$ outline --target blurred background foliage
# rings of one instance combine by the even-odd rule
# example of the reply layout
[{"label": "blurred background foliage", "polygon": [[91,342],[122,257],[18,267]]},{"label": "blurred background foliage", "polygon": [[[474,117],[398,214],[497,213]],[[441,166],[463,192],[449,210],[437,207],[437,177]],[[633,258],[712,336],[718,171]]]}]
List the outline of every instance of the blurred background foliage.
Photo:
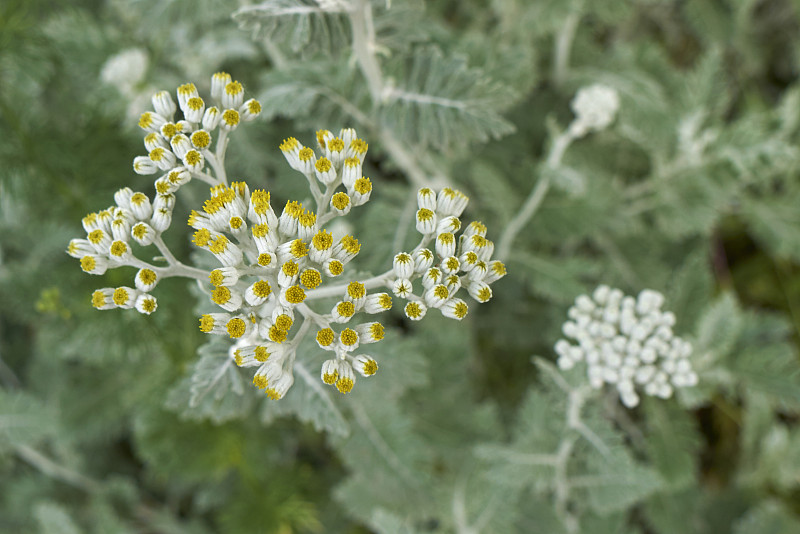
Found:
[{"label": "blurred background foliage", "polygon": [[[354,13],[371,13],[375,36],[367,48],[344,1],[272,0],[258,4],[209,0],[3,0],[0,11],[0,531],[55,533],[319,533],[525,532],[786,534],[800,532],[800,384],[797,348],[800,330],[800,56],[799,0],[419,0],[352,0]],[[408,199],[419,183],[454,184],[472,197],[468,215],[484,221],[495,240],[543,175],[552,186],[536,215],[519,236],[508,259],[509,276],[494,285],[495,297],[459,325],[430,317],[412,327],[394,314],[391,337],[379,347],[382,372],[344,397],[319,398],[298,383],[281,403],[268,403],[232,378],[210,385],[195,403],[187,400],[205,385],[213,357],[187,308],[196,293],[188,282],[170,279],[159,285],[157,314],[93,310],[88,299],[95,288],[128,284],[133,271],[114,270],[99,279],[85,275],[64,251],[70,238],[81,236],[80,217],[110,204],[114,191],[124,186],[151,193],[151,178],[133,174],[130,161],[143,150],[136,122],[153,92],[193,80],[204,94],[214,71],[228,70],[265,104],[264,118],[235,132],[227,172],[287,198],[303,191],[276,146],[291,134],[309,144],[316,129],[355,126],[371,145],[367,164],[376,188],[371,203],[350,219],[364,247],[360,267],[382,273],[395,250],[411,244]],[[582,417],[612,451],[604,455],[579,440],[563,470],[529,461],[538,453],[552,453],[575,433],[563,420],[567,399],[548,369],[568,304],[602,282],[634,294],[647,287],[662,291],[678,318],[677,333],[693,341],[700,385],[672,399],[625,411],[612,396],[587,407]],[[599,81],[620,93],[621,109],[612,128],[575,142],[555,169],[544,165],[554,134],[571,122],[569,103],[578,88]],[[178,223],[165,237],[178,258],[189,258],[189,241]],[[201,202],[204,187],[190,186],[179,200],[178,216]],[[381,69],[378,81],[365,75],[363,50]],[[124,69],[111,68],[122,53]]]}]

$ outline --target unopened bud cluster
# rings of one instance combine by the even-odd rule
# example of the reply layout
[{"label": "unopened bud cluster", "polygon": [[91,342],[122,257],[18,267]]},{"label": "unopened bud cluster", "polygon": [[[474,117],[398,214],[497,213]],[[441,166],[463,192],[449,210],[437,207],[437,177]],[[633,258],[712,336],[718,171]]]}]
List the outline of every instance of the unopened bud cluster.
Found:
[{"label": "unopened bud cluster", "polygon": [[692,350],[690,343],[674,335],[672,328],[676,322],[674,314],[660,310],[664,300],[663,294],[653,290],[642,290],[637,297],[625,296],[621,290],[601,285],[590,296],[580,295],[568,312],[569,320],[562,327],[563,334],[577,344],[561,339],[555,345],[559,368],[566,370],[583,361],[587,363],[587,376],[592,388],[600,388],[605,384],[613,385],[618,390],[621,401],[628,407],[635,407],[640,401],[639,393],[666,399],[673,394],[674,388],[689,387],[696,385],[698,378],[689,360]]},{"label": "unopened bud cluster", "polygon": [[612,87],[602,84],[595,84],[580,89],[571,103],[575,118],[569,129],[575,137],[581,137],[593,131],[599,131],[608,127],[613,121],[620,107],[619,93]]},{"label": "unopened bud cluster", "polygon": [[[412,320],[421,320],[430,308],[438,309],[445,317],[462,320],[468,314],[468,304],[456,294],[463,287],[472,298],[480,303],[487,302],[492,296],[491,284],[507,274],[503,262],[490,260],[494,249],[494,243],[486,238],[487,227],[478,221],[470,222],[459,235],[462,228],[460,217],[468,203],[468,197],[456,190],[445,188],[437,193],[427,187],[418,191],[418,210],[416,214],[416,228],[422,235],[422,244],[411,252],[401,252],[394,257],[393,268],[392,291],[397,296],[408,301],[404,308],[405,315]],[[433,240],[433,251],[422,246]]]}]

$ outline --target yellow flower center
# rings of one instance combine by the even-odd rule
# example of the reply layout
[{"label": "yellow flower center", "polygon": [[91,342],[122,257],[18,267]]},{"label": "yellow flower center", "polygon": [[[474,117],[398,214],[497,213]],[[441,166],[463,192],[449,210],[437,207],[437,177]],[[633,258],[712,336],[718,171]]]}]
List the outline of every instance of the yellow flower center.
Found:
[{"label": "yellow flower center", "polygon": [[227,332],[231,338],[238,338],[245,334],[246,328],[246,324],[244,320],[240,318],[232,318],[227,324]]},{"label": "yellow flower center", "polygon": [[337,276],[342,274],[343,270],[343,265],[340,261],[336,260],[331,260],[328,265],[328,269],[332,276]]},{"label": "yellow flower center", "polygon": [[124,288],[117,288],[114,292],[112,298],[115,304],[119,305],[123,305],[127,304],[130,298],[128,291]]},{"label": "yellow flower center", "polygon": [[262,298],[267,298],[271,293],[271,287],[267,280],[259,280],[253,284],[253,292],[257,297]]},{"label": "yellow flower center", "polygon": [[316,337],[317,342],[322,346],[327,346],[331,345],[334,341],[335,337],[334,331],[330,328],[325,328],[317,332]]},{"label": "yellow flower center", "polygon": [[105,294],[99,290],[95,290],[92,295],[92,304],[95,308],[99,308],[105,305]]},{"label": "yellow flower center", "polygon": [[340,335],[340,339],[343,345],[350,346],[355,345],[358,341],[358,335],[353,329],[347,328],[342,331]]},{"label": "yellow flower center", "polygon": [[148,285],[154,284],[157,280],[157,276],[155,272],[150,269],[145,268],[140,271],[138,275],[139,279],[143,284]]},{"label": "yellow flower center", "polygon": [[337,192],[339,193],[334,194],[331,200],[333,207],[338,210],[345,210],[350,203],[350,198],[346,193],[342,192]]},{"label": "yellow flower center", "polygon": [[301,273],[300,278],[302,285],[309,289],[314,289],[320,285],[322,280],[320,272],[315,269],[306,269]]},{"label": "yellow flower center", "polygon": [[318,159],[315,165],[315,169],[321,173],[327,172],[331,169],[332,165],[330,160],[324,157]]},{"label": "yellow flower center", "polygon": [[300,286],[296,285],[288,288],[285,293],[285,297],[288,302],[292,304],[298,304],[304,301],[306,296],[304,290]]},{"label": "yellow flower center", "polygon": [[356,180],[354,184],[354,190],[363,195],[369,193],[372,189],[372,185],[370,179],[365,177],[363,177]]}]

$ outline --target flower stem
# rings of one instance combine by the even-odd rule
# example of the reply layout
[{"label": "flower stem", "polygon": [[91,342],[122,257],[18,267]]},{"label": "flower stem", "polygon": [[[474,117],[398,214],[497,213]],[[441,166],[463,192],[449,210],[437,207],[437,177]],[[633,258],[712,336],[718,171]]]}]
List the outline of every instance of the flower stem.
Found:
[{"label": "flower stem", "polygon": [[569,128],[554,140],[545,164],[545,171],[539,175],[539,179],[520,210],[508,224],[499,240],[496,257],[503,261],[507,260],[512,245],[517,236],[538,210],[551,185],[550,171],[559,167],[564,154],[569,146],[576,138]]}]

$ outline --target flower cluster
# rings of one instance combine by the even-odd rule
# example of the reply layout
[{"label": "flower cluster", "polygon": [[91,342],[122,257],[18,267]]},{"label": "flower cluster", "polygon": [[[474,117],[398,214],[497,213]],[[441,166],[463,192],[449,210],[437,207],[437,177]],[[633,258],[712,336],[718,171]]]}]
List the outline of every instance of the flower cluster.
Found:
[{"label": "flower cluster", "polygon": [[561,338],[555,345],[559,368],[567,370],[583,360],[587,363],[587,376],[592,387],[599,388],[606,384],[614,384],[622,401],[627,407],[635,407],[640,401],[637,388],[647,395],[668,399],[675,388],[695,386],[698,379],[689,360],[692,350],[690,343],[674,335],[672,329],[675,323],[674,313],[660,311],[664,301],[663,295],[653,290],[642,290],[637,297],[625,296],[621,290],[602,285],[594,291],[592,296],[580,295],[568,312],[569,320],[561,327],[565,336],[578,342],[576,346]]},{"label": "flower cluster", "polygon": [[599,131],[608,127],[613,121],[620,105],[619,96],[614,88],[601,84],[595,84],[580,89],[572,101],[571,106],[576,116],[570,128],[575,137],[581,137],[593,131]]},{"label": "flower cluster", "polygon": [[[114,195],[115,205],[101,211],[88,214],[82,221],[87,235],[85,239],[72,239],[68,247],[68,254],[80,260],[81,268],[88,273],[102,276],[109,267],[132,266],[139,269],[134,279],[134,287],[101,288],[92,294],[92,304],[96,309],[132,308],[149,315],[157,309],[157,299],[149,293],[163,277],[192,275],[192,270],[174,260],[161,239],[161,234],[170,226],[178,189],[194,177],[213,183],[217,180],[203,172],[206,160],[215,165],[224,154],[225,136],[242,120],[251,120],[260,113],[261,104],[253,99],[243,102],[243,87],[226,73],[218,73],[212,77],[212,98],[220,107],[207,107],[192,83],[177,88],[177,98],[184,119],[174,119],[178,108],[168,91],[159,91],[151,98],[155,111],[142,113],[138,124],[145,132],[144,143],[150,154],[135,158],[133,166],[138,174],[162,173],[155,182],[155,194],[153,198],[125,187]],[[156,267],[134,256],[131,241],[141,246],[155,245],[169,260],[170,265]],[[211,153],[210,146],[218,128],[217,155]]]},{"label": "flower cluster", "polygon": [[[487,228],[481,222],[473,221],[457,236],[462,224],[459,218],[468,204],[468,197],[456,190],[445,188],[437,193],[428,188],[421,188],[417,195],[419,209],[416,213],[416,229],[423,235],[421,244],[410,253],[402,252],[395,256],[393,262],[393,278],[390,282],[394,295],[408,301],[404,308],[405,315],[412,320],[421,320],[430,308],[437,308],[445,316],[459,321],[468,314],[468,304],[456,295],[463,286],[472,298],[481,303],[487,302],[492,296],[491,283],[505,276],[506,268],[502,262],[491,259],[495,244],[486,238]],[[414,280],[421,280],[421,294],[414,294]],[[434,252],[425,247],[432,239],[434,243]]]},{"label": "flower cluster", "polygon": [[[243,121],[253,120],[262,110],[257,100],[244,100],[244,88],[227,74],[219,72],[212,77],[210,106],[191,83],[177,87],[177,104],[165,90],[152,96],[153,110],[142,114],[139,121],[148,155],[134,158],[133,171],[145,175],[159,173],[153,198],[125,187],[114,194],[115,206],[83,218],[86,239],[72,239],[67,252],[80,260],[83,271],[99,275],[111,267],[132,266],[138,269],[133,287],[101,288],[93,293],[92,302],[97,309],[132,308],[149,315],[157,309],[157,301],[150,293],[161,279],[176,276],[194,278],[204,288],[215,310],[199,317],[200,331],[233,339],[228,355],[238,366],[253,369],[253,384],[273,399],[282,398],[293,384],[298,345],[307,334],[313,335],[318,347],[330,355],[321,365],[321,380],[344,393],[351,391],[358,375],[369,377],[379,370],[375,358],[359,350],[384,338],[385,327],[372,316],[391,309],[393,302],[389,289],[408,302],[403,309],[410,319],[420,320],[429,308],[437,308],[446,316],[461,320],[468,312],[467,304],[455,295],[462,286],[480,303],[491,299],[490,284],[506,274],[504,265],[491,259],[494,247],[483,224],[474,221],[457,237],[468,198],[458,191],[420,189],[416,228],[424,235],[413,252],[397,254],[389,271],[367,279],[347,278],[348,264],[360,253],[361,243],[351,234],[337,239],[325,224],[370,201],[373,183],[361,173],[369,145],[351,129],[317,131],[316,148],[307,147],[294,138],[285,139],[279,147],[291,167],[306,177],[313,200],[313,207],[288,199],[280,210],[273,207],[274,200],[266,189],[253,189],[244,181],[228,183],[224,163],[229,134]],[[211,185],[209,198],[188,217],[195,245],[213,256],[218,263],[212,270],[192,267],[179,262],[165,245],[161,234],[171,225],[177,192],[193,179]],[[133,245],[157,247],[157,266],[134,255]],[[414,295],[414,281],[421,278],[422,295]],[[434,251],[424,248],[433,239]],[[325,309],[312,309],[315,301]]]},{"label": "flower cluster", "polygon": [[[327,131],[318,132],[320,156],[293,138],[283,141],[281,148],[292,167],[325,185],[325,192],[317,190],[319,211],[315,213],[296,201],[287,201],[279,216],[272,208],[270,193],[263,190],[252,190],[243,182],[213,188],[201,211],[192,211],[188,224],[196,229],[192,242],[215,256],[221,266],[209,273],[211,301],[225,311],[202,315],[199,328],[206,333],[226,335],[238,341],[230,353],[240,367],[256,367],[253,383],[273,398],[281,398],[293,382],[292,366],[297,345],[305,330],[289,340],[297,315],[303,315],[305,327],[313,322],[317,324],[316,342],[321,348],[334,353],[334,357],[322,364],[322,380],[346,394],[353,388],[356,373],[371,377],[377,370],[377,364],[371,356],[353,354],[360,346],[380,341],[384,336],[384,325],[374,320],[352,325],[353,318],[360,313],[371,315],[391,309],[393,299],[386,293],[369,293],[364,283],[356,281],[325,288],[323,283],[341,277],[347,264],[359,253],[361,245],[355,237],[347,235],[334,242],[332,233],[321,227],[321,222],[349,212],[351,207],[364,204],[371,194],[371,181],[359,175],[367,146],[352,129],[345,129],[337,137]],[[314,312],[307,302],[325,296],[336,296],[341,298],[326,315]],[[346,191],[336,191],[343,184]],[[359,177],[351,180],[354,171]]]}]

